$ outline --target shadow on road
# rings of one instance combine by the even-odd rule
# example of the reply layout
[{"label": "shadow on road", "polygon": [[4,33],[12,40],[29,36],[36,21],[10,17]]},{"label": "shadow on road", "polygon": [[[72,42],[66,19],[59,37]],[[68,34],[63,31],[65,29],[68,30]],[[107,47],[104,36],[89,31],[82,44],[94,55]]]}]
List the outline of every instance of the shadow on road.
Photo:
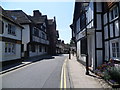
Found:
[{"label": "shadow on road", "polygon": [[55,56],[65,56],[62,54],[58,54],[56,55],[45,55],[32,57],[20,59],[18,60],[14,60],[3,62],[2,63],[2,70],[0,67],[0,71],[1,70],[3,71],[17,66],[27,63],[33,63],[39,61],[46,60],[50,60],[55,58]]},{"label": "shadow on road", "polygon": [[41,56],[38,56],[26,58],[18,59],[19,60],[14,60],[2,62],[2,70],[1,68],[2,71],[15,67],[19,65],[22,65],[23,63],[30,62],[28,63],[32,62],[30,63],[39,61],[43,60],[52,59],[54,59],[54,57],[50,55],[45,55]]}]

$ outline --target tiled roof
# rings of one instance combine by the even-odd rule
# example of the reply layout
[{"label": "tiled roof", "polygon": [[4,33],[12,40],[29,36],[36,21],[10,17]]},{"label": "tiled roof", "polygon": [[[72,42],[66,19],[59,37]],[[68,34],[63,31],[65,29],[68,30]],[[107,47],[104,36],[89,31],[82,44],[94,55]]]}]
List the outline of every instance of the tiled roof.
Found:
[{"label": "tiled roof", "polygon": [[46,18],[46,16],[35,17],[33,16],[29,16],[33,22],[38,24],[39,23],[40,24],[45,22]]},{"label": "tiled roof", "polygon": [[16,18],[15,21],[19,22],[21,24],[27,23],[31,23],[33,22],[29,19],[28,15],[21,10],[6,10],[6,12],[11,14],[12,16]]},{"label": "tiled roof", "polygon": [[10,21],[19,26],[23,28],[12,16],[10,12],[8,12],[5,10],[0,6],[0,15]]}]

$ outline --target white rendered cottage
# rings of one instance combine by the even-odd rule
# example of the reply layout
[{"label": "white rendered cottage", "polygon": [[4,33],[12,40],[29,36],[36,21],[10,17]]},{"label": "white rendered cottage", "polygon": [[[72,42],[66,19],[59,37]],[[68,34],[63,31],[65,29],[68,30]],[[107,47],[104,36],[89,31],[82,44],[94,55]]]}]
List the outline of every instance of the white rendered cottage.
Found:
[{"label": "white rendered cottage", "polygon": [[8,13],[4,12],[6,11],[4,10],[0,7],[0,8],[2,12],[0,14],[0,28],[1,26],[0,33],[0,55],[1,59],[0,57],[0,62],[14,60],[21,59],[21,52],[22,36],[22,31],[23,27],[19,24],[14,21],[15,17],[13,17]]}]

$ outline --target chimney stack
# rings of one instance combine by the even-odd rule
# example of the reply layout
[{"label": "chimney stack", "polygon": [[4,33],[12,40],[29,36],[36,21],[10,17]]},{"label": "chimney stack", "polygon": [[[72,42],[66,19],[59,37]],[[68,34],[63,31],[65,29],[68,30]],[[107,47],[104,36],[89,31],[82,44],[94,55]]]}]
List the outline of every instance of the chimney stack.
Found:
[{"label": "chimney stack", "polygon": [[36,17],[38,17],[42,15],[40,11],[38,10],[34,10],[33,12],[33,16]]}]

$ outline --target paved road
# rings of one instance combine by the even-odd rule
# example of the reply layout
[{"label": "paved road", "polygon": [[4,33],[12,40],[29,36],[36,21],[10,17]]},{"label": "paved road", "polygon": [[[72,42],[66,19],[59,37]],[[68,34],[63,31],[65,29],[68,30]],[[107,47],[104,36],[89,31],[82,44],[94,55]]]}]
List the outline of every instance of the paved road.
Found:
[{"label": "paved road", "polygon": [[13,71],[9,72],[5,74],[3,74],[2,79],[2,87],[5,88],[60,88],[61,72],[62,66],[64,61],[67,57],[67,55],[63,55],[61,56],[52,56],[55,58],[51,59],[45,59],[41,61],[36,62],[29,65]]}]

